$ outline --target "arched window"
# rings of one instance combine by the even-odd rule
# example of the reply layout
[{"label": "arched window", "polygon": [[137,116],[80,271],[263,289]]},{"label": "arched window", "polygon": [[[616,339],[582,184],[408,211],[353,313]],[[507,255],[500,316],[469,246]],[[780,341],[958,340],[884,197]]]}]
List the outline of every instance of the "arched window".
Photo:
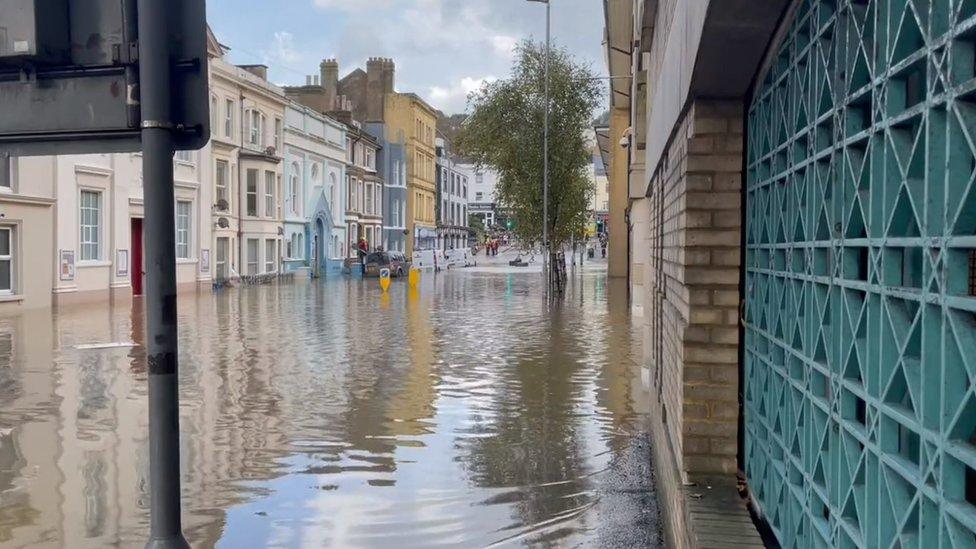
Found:
[{"label": "arched window", "polygon": [[330,207],[333,219],[339,219],[339,210],[336,198],[337,179],[335,173],[330,173],[329,195],[329,207]]},{"label": "arched window", "polygon": [[291,205],[291,211],[296,215],[300,215],[299,198],[299,187],[300,181],[299,176],[301,168],[297,162],[292,165],[291,175],[289,183],[289,194]]},{"label": "arched window", "polygon": [[296,233],[297,246],[296,250],[297,257],[301,258],[305,258],[305,252],[303,239],[303,235],[300,233]]},{"label": "arched window", "polygon": [[311,170],[311,182],[314,187],[320,184],[320,173],[319,164],[313,163]]}]

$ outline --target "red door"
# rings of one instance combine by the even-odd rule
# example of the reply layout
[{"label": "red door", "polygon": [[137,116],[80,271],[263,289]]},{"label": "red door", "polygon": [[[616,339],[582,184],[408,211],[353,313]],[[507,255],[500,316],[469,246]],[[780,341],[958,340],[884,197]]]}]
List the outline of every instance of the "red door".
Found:
[{"label": "red door", "polygon": [[131,247],[132,253],[131,262],[129,267],[132,286],[134,296],[143,296],[143,281],[144,277],[143,268],[143,219],[133,218],[131,221]]}]

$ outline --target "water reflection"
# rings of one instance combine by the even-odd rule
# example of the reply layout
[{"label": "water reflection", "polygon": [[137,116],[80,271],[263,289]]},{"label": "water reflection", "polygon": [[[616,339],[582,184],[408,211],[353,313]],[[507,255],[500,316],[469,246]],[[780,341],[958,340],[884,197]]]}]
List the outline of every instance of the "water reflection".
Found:
[{"label": "water reflection", "polygon": [[[263,286],[180,299],[185,530],[193,546],[468,546],[550,542],[571,545],[592,541],[600,476],[642,423],[643,412],[625,303],[614,303],[603,276],[594,272],[575,280],[570,297],[550,313],[539,298],[538,276],[461,272],[426,278],[416,292],[396,283],[385,301],[377,284],[343,280]],[[143,347],[79,351],[78,344],[143,340],[140,303],[66,308],[0,320],[0,546],[139,546],[148,528],[148,478]]]}]

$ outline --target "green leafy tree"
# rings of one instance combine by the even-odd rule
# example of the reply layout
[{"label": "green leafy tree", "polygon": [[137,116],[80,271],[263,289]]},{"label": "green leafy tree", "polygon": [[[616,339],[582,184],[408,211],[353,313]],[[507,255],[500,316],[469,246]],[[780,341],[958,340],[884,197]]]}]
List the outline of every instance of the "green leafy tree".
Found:
[{"label": "green leafy tree", "polygon": [[[524,241],[541,242],[543,226],[543,202],[545,87],[544,66],[546,51],[544,44],[525,41],[518,45],[516,59],[509,78],[488,83],[469,97],[470,115],[459,132],[457,144],[462,153],[480,166],[493,168],[500,175],[496,199],[512,215],[515,234]],[[603,95],[602,87],[589,67],[576,61],[566,49],[553,47],[550,56],[549,221],[549,235],[554,250],[585,230],[592,187],[586,169],[591,161],[591,146],[585,137],[594,113]]]}]

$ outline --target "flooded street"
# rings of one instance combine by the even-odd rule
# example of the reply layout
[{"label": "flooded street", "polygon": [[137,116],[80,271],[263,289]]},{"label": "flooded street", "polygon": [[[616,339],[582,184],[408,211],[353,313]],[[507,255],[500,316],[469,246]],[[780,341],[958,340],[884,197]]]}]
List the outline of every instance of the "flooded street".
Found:
[{"label": "flooded street", "polygon": [[[184,531],[193,547],[400,547],[523,545],[580,546],[647,545],[656,535],[641,380],[623,286],[612,289],[598,268],[574,279],[566,300],[547,312],[538,275],[480,269],[425,276],[418,291],[398,279],[385,298],[375,281],[340,279],[292,282],[180,296]],[[139,302],[76,306],[0,320],[0,547],[141,547],[148,531],[148,451],[142,313]],[[620,529],[635,539],[622,542]]]}]

